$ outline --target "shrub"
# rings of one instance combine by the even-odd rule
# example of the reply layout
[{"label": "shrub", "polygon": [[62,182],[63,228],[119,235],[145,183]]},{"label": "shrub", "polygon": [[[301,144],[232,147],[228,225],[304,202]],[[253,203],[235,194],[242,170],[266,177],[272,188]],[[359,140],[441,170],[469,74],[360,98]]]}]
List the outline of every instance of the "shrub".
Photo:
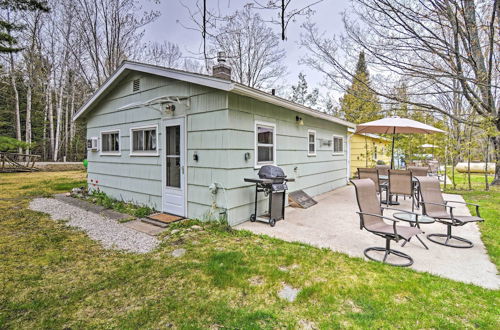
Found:
[{"label": "shrub", "polygon": [[119,201],[115,199],[110,197],[102,191],[92,190],[89,194],[89,199],[94,203],[103,207],[115,210],[119,212],[130,214],[136,217],[145,217],[154,212],[154,209],[144,205],[137,205],[130,203],[126,203],[123,201]]}]

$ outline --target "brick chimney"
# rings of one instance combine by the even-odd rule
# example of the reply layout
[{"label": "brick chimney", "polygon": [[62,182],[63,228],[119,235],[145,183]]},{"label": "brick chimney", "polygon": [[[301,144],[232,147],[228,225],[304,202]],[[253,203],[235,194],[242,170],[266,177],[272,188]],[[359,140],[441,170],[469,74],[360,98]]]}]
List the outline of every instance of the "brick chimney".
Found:
[{"label": "brick chimney", "polygon": [[226,63],[226,56],[225,52],[222,51],[218,52],[217,60],[218,64],[212,67],[212,76],[223,79],[230,80],[231,80],[231,68]]}]

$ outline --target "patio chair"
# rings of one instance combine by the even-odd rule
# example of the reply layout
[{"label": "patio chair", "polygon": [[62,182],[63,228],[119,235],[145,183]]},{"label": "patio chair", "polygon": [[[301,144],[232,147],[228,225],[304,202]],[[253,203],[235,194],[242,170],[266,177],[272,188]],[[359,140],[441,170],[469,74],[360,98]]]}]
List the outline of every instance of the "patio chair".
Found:
[{"label": "patio chair", "polygon": [[409,166],[407,169],[412,173],[412,176],[427,176],[429,169],[428,167],[413,166]]},{"label": "patio chair", "polygon": [[396,199],[400,195],[407,196],[412,199],[412,213],[415,208],[415,199],[414,186],[412,178],[412,174],[410,171],[402,170],[389,170],[388,182],[387,189],[387,196],[386,200],[387,206],[390,202],[391,196],[396,195]]},{"label": "patio chair", "polygon": [[[422,206],[422,213],[427,216],[434,218],[436,221],[447,225],[447,234],[441,234],[435,233],[427,235],[427,238],[431,241],[438,244],[456,248],[472,248],[474,243],[464,238],[452,235],[452,226],[462,226],[471,222],[480,222],[484,221],[480,216],[479,205],[475,204],[455,201],[445,201],[442,195],[438,178],[434,177],[416,177],[419,183],[420,195],[423,200],[419,202]],[[469,216],[453,215],[453,206],[447,205],[450,203],[455,203],[473,205],[476,207],[476,216]],[[452,244],[453,239],[466,244]],[[434,238],[436,237],[446,238],[447,239],[443,242]]]},{"label": "patio chair", "polygon": [[379,175],[383,175],[387,176],[388,174],[388,170],[389,172],[390,166],[388,165],[376,165],[375,168],[379,171]]},{"label": "patio chair", "polygon": [[[421,176],[425,176],[424,177],[428,175],[429,169],[428,167],[418,166],[409,166],[408,169],[411,173],[413,177]],[[419,193],[418,184],[415,184],[415,181],[414,184],[414,194],[417,199],[416,204],[417,208],[419,205],[420,198]]]},{"label": "patio chair", "polygon": [[439,174],[439,162],[435,160],[430,160],[429,162],[428,160],[429,170],[429,174],[432,176],[438,176]]},{"label": "patio chair", "polygon": [[387,189],[387,185],[386,182],[381,182],[380,178],[379,177],[379,171],[375,168],[358,168],[358,179],[371,179],[375,184],[376,191],[379,195],[380,203],[382,203],[382,191]]},{"label": "patio chair", "polygon": [[[381,261],[372,257],[367,253],[374,251],[384,252],[382,262],[397,266],[407,267],[413,264],[413,259],[408,255],[400,251],[391,249],[390,244],[392,240],[397,242],[401,239],[407,241],[412,237],[423,232],[419,228],[415,227],[397,226],[396,223],[400,221],[382,215],[384,210],[377,201],[376,192],[376,186],[371,179],[350,180],[355,188],[357,201],[359,209],[360,223],[360,230],[365,229],[370,232],[385,239],[386,243],[386,247],[370,247],[364,250],[364,255],[369,259],[375,261]],[[405,259],[407,263],[395,263],[387,262],[387,259],[390,254]],[[392,222],[391,226],[383,220],[388,220]]]}]

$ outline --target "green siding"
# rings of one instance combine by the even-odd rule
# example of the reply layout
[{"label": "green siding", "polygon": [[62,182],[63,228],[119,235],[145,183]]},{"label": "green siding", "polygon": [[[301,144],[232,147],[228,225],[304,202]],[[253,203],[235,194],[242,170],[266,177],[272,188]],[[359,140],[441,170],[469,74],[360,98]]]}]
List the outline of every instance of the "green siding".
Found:
[{"label": "green siding", "polygon": [[[331,140],[333,135],[339,135],[344,137],[344,144],[346,140],[347,128],[341,125],[302,114],[236,94],[229,94],[230,124],[232,137],[230,142],[233,147],[231,155],[224,167],[228,169],[228,199],[229,209],[228,214],[231,224],[236,224],[248,219],[253,210],[254,186],[243,182],[243,177],[253,177],[257,176],[258,169],[254,168],[254,133],[255,121],[274,123],[276,127],[276,161],[278,166],[282,167],[288,176],[297,180],[289,185],[289,192],[301,189],[314,196],[339,187],[346,184],[346,152],[342,155],[333,155],[332,146],[323,145],[319,140]],[[317,149],[316,156],[308,156],[308,146],[307,133],[309,129],[316,130]],[[259,212],[265,211],[267,207],[266,197],[260,196]],[[252,157],[250,161],[244,162],[244,152],[250,152]],[[301,116],[305,124],[301,126],[296,124],[296,116]]]},{"label": "green siding", "polygon": [[[162,156],[130,157],[130,128],[148,125],[159,125],[159,155],[163,154],[162,120],[170,116],[140,104],[165,95],[188,96],[190,101],[189,108],[182,105],[176,106],[175,117],[185,117],[187,134],[186,147],[187,217],[206,219],[218,217],[218,210],[211,209],[214,201],[219,208],[228,208],[228,221],[233,225],[248,219],[253,210],[254,185],[243,182],[244,177],[256,177],[258,169],[254,168],[254,129],[255,121],[273,122],[277,128],[277,165],[282,166],[289,177],[295,178],[296,182],[289,184],[290,191],[302,189],[314,196],[346,184],[346,155],[332,155],[332,147],[317,143],[317,154],[314,158],[307,155],[307,129],[316,129],[317,139],[331,140],[333,134],[346,136],[346,127],[242,96],[165,78],[145,74],[135,73],[129,75],[101,100],[87,118],[87,137],[100,137],[100,131],[120,128],[121,156],[104,156],[97,152],[88,152],[89,168],[89,180],[99,180],[98,187],[117,199],[148,205],[161,210],[162,178]],[[208,187],[215,182],[224,187],[214,196],[209,192]],[[141,92],[132,93],[132,81],[141,77]],[[266,207],[265,196],[260,196],[259,208],[262,212]],[[295,121],[297,114],[304,119],[304,126],[298,126]],[[198,162],[192,159],[195,151],[199,158]],[[245,160],[244,154],[251,153],[251,159]]]},{"label": "green siding", "polygon": [[[87,137],[100,137],[100,131],[120,129],[121,156],[102,156],[99,152],[88,152],[89,167],[88,172],[88,180],[98,181],[97,187],[111,196],[121,200],[148,205],[161,211],[162,179],[162,154],[163,150],[162,119],[186,116],[187,143],[188,151],[187,160],[193,156],[189,152],[190,141],[201,141],[208,151],[210,146],[203,134],[210,131],[215,132],[214,139],[216,139],[218,127],[227,128],[227,93],[200,86],[146,74],[134,73],[126,77],[101,100],[87,118]],[[188,166],[186,178],[188,206],[187,213],[189,217],[201,217],[209,211],[212,203],[211,195],[208,191],[208,186],[215,181],[224,181],[225,171],[218,169],[202,169]],[[158,140],[159,156],[130,156],[130,128],[148,125],[159,125]],[[141,105],[151,100],[164,95],[175,96],[189,96],[190,102],[188,110],[184,105],[176,105],[175,115],[165,115],[159,111]],[[221,150],[211,152],[210,156],[212,160],[222,156],[227,150],[223,146]],[[132,93],[132,81],[140,78],[141,91]],[[203,178],[203,185],[199,184]]]}]

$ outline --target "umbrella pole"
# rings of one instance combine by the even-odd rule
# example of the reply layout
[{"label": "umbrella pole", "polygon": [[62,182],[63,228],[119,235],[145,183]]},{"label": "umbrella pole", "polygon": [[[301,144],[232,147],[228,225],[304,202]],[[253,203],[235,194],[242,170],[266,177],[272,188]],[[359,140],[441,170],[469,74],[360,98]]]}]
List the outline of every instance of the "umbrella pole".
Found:
[{"label": "umbrella pole", "polygon": [[394,152],[395,136],[395,128],[394,126],[393,133],[392,143],[391,158],[391,169],[394,169]]}]

